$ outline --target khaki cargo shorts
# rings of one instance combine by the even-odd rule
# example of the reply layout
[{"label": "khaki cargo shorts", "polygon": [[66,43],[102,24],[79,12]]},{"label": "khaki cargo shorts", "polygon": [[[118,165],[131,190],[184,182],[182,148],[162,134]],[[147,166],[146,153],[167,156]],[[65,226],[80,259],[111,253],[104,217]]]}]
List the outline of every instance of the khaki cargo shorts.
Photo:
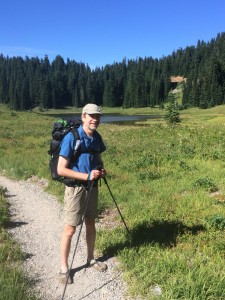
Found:
[{"label": "khaki cargo shorts", "polygon": [[88,203],[87,209],[86,212],[85,217],[94,218],[98,217],[97,203],[98,205],[98,187],[93,187],[93,188],[89,197],[89,190],[88,190],[82,186],[68,187],[67,185],[65,188],[64,201],[64,205],[65,223],[72,226],[76,226],[80,225],[82,221],[82,217],[84,214],[86,206],[87,200],[89,198]]}]

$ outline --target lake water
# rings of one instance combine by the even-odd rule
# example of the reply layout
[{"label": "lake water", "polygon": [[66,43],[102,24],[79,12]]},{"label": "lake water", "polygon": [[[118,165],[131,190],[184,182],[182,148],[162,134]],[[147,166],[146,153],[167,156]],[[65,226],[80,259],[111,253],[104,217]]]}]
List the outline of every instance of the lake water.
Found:
[{"label": "lake water", "polygon": [[[106,114],[101,116],[101,123],[113,124],[120,125],[135,125],[135,122],[138,121],[145,121],[151,119],[161,119],[162,117],[163,116],[153,115],[120,115]],[[62,115],[56,114],[52,114],[48,116],[50,116],[56,118],[66,118],[64,119],[71,118],[80,118],[80,115],[76,114],[66,114]]]},{"label": "lake water", "polygon": [[161,118],[161,116],[153,115],[120,115],[114,116],[116,115],[103,115],[101,118],[101,123],[117,123],[115,124],[119,123],[119,124],[123,123],[127,124],[126,123],[132,124],[130,123],[135,123],[135,121],[145,121],[148,119],[154,119]]}]

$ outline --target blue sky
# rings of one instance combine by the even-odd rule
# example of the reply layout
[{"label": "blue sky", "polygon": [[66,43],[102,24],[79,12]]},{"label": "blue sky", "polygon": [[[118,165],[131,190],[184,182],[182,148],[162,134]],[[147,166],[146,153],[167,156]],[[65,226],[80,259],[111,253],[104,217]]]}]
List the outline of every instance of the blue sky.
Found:
[{"label": "blue sky", "polygon": [[92,68],[121,61],[125,58],[132,59],[139,57],[148,57],[159,58],[169,55],[175,50],[192,45],[196,46],[198,39],[207,42],[216,37],[218,33],[225,31],[225,0],[219,0],[191,0],[187,1],[115,0],[41,0],[35,1],[29,0],[8,0],[1,1],[0,8],[1,13],[0,22],[0,52],[5,56],[26,56],[43,58],[46,54],[52,61],[57,54],[62,56],[66,62],[67,58],[86,63]]}]

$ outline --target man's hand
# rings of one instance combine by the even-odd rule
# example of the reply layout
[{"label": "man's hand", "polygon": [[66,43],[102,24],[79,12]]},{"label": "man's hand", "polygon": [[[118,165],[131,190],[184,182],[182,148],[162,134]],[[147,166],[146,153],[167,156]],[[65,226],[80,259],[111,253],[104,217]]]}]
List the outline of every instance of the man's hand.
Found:
[{"label": "man's hand", "polygon": [[101,178],[101,177],[105,177],[107,175],[107,171],[104,169],[94,169],[96,170],[92,170],[88,177],[88,180],[92,181],[93,180],[97,180]]},{"label": "man's hand", "polygon": [[101,171],[99,170],[92,170],[90,174],[89,173],[89,178],[87,179],[91,181],[94,180],[98,180],[100,177]]}]

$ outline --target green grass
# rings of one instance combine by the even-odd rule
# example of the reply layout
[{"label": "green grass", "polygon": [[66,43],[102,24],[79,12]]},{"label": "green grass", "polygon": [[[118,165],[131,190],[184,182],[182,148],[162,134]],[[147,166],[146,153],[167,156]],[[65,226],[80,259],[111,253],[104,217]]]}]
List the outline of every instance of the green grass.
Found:
[{"label": "green grass", "polygon": [[[112,222],[112,226],[100,231],[97,237],[97,249],[107,255],[116,255],[121,262],[129,293],[134,296],[141,295],[146,299],[159,298],[152,293],[153,286],[159,286],[162,291],[160,299],[183,299],[220,300],[225,299],[225,282],[224,261],[225,245],[224,238],[225,216],[225,191],[224,187],[225,169],[225,125],[224,119],[225,105],[207,110],[193,109],[181,111],[181,124],[177,126],[169,126],[162,120],[147,121],[142,127],[129,126],[101,125],[99,128],[108,149],[103,156],[108,173],[107,180],[131,233],[131,241],[117,212]],[[61,200],[63,196],[63,188],[62,184],[51,181],[49,176],[47,151],[51,133],[51,126],[53,119],[42,114],[27,112],[13,114],[0,108],[1,112],[0,171],[13,178],[24,179],[34,175],[50,180],[48,190],[58,195]],[[103,181],[100,191],[100,210],[116,208]],[[144,109],[136,110],[132,113],[143,113]],[[145,109],[147,114],[155,110]],[[121,109],[121,114],[126,111]]]},{"label": "green grass", "polygon": [[33,300],[37,299],[31,291],[31,283],[23,274],[21,270],[21,263],[23,259],[23,254],[20,250],[18,245],[13,241],[7,233],[4,228],[6,224],[9,220],[8,210],[8,206],[6,202],[5,195],[6,189],[0,186],[0,299],[3,300],[7,299],[8,300]]}]

